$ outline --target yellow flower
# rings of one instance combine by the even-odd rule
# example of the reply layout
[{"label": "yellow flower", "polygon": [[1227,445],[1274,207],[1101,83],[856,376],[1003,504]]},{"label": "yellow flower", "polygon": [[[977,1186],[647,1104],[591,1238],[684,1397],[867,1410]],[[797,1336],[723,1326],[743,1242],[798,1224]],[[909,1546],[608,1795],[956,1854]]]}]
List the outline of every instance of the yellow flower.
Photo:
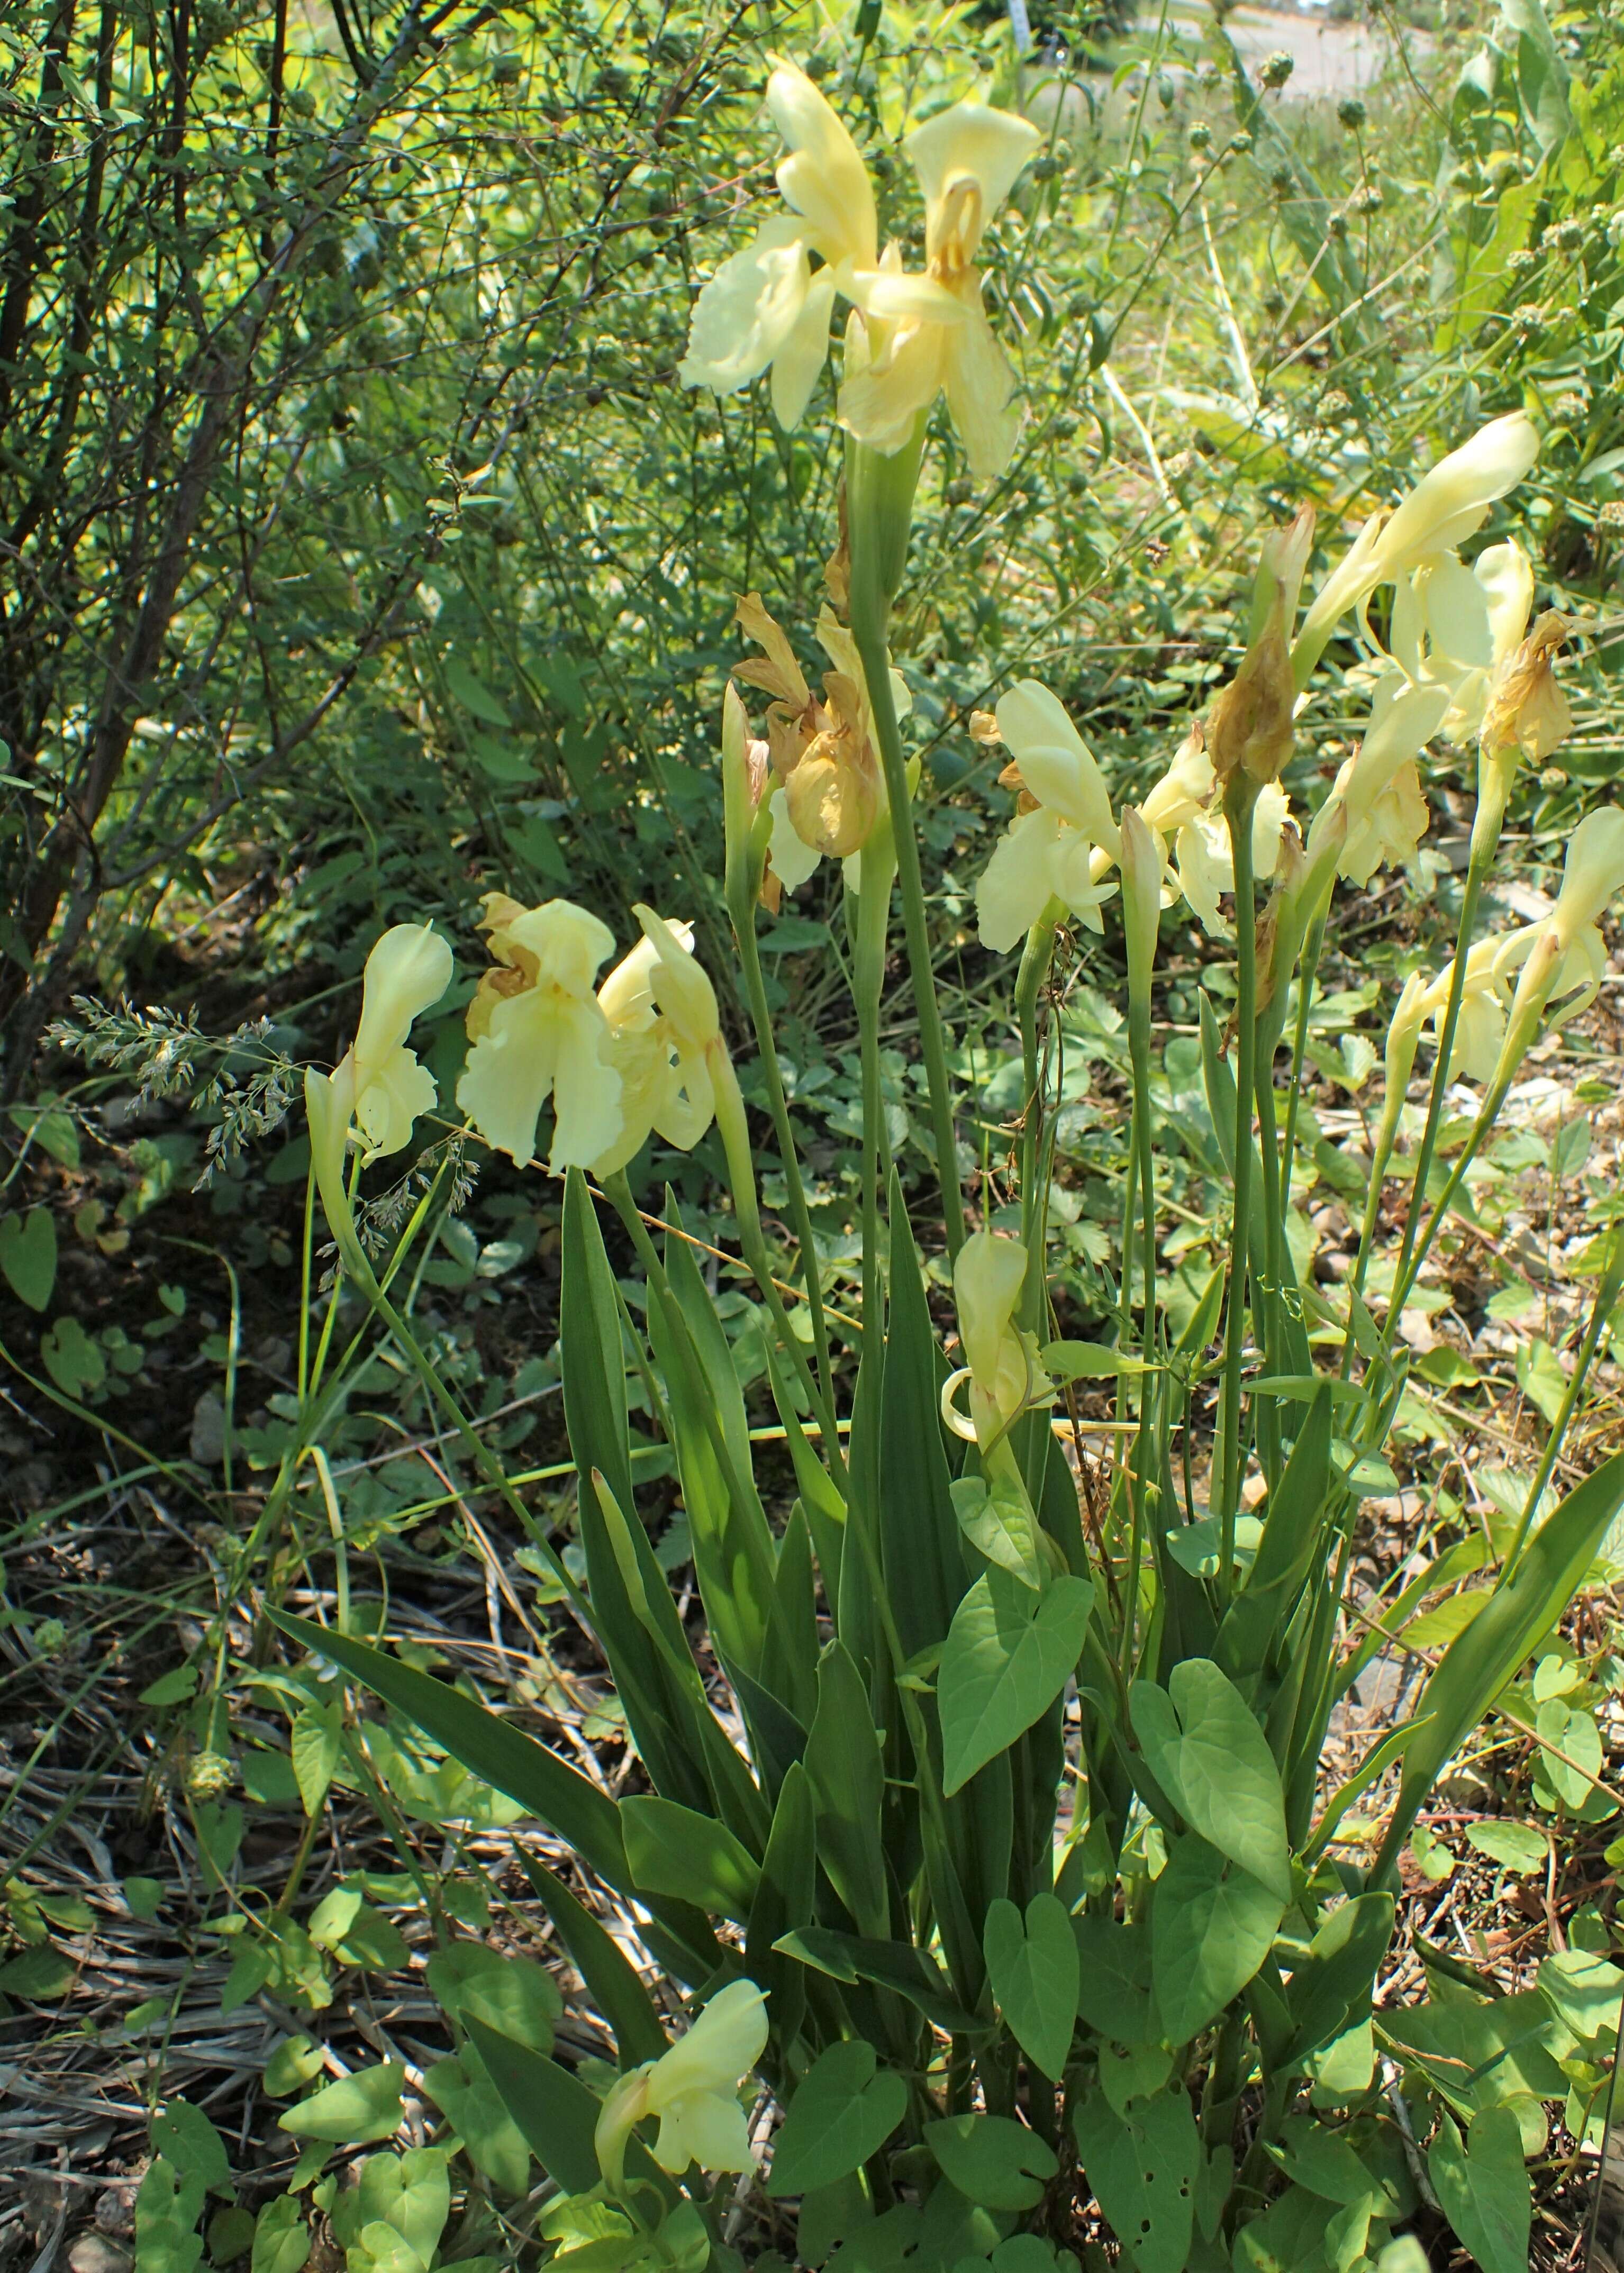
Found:
[{"label": "yellow flower", "polygon": [[1470,569],[1452,552],[1437,555],[1396,584],[1389,634],[1391,655],[1413,682],[1447,686],[1451,698],[1440,731],[1450,742],[1460,743],[1478,731],[1492,695],[1523,638],[1533,596],[1533,570],[1521,545],[1509,542],[1485,549]]},{"label": "yellow flower", "polygon": [[[776,173],[779,190],[792,212],[764,222],[748,246],[725,262],[702,290],[694,306],[688,350],[679,373],[685,384],[726,395],[748,385],[771,365],[773,412],[786,429],[799,424],[826,360],[831,311],[837,290],[851,299],[877,272],[877,226],[872,186],[852,138],[813,82],[792,62],[777,58],[767,87],[767,107],[788,149]],[[815,253],[822,264],[814,274],[809,259]]]},{"label": "yellow flower", "polygon": [[1306,615],[1297,642],[1297,680],[1303,683],[1305,664],[1317,658],[1337,620],[1350,608],[1361,608],[1380,583],[1402,579],[1426,562],[1450,551],[1480,528],[1492,505],[1525,477],[1538,454],[1538,431],[1524,414],[1517,411],[1492,421],[1462,446],[1439,461],[1390,514],[1372,514],[1343,559],[1320,589]]},{"label": "yellow flower", "polygon": [[872,356],[866,368],[849,372],[839,391],[839,422],[859,440],[889,455],[911,439],[919,416],[943,392],[977,479],[992,478],[1007,464],[1020,422],[1010,407],[1015,377],[987,321],[976,257],[984,233],[1042,138],[1038,129],[1011,115],[966,101],[937,116],[909,136],[906,146],[921,183],[926,206],[926,290],[889,265],[870,288],[853,293],[870,323]]},{"label": "yellow flower", "polygon": [[[1052,1387],[1041,1366],[1034,1337],[1016,1326],[1015,1319],[1028,1268],[1027,1250],[1020,1242],[983,1230],[966,1238],[954,1264],[953,1282],[960,1337],[966,1364],[944,1382],[941,1395],[943,1417],[956,1434],[976,1442],[983,1452],[1002,1437],[1024,1408],[1047,1399]],[[963,1421],[952,1401],[957,1387],[968,1377],[970,1421]]]},{"label": "yellow flower", "polygon": [[1121,840],[1102,775],[1056,696],[1034,679],[1022,680],[1000,699],[996,710],[998,730],[1014,761],[1004,776],[1020,790],[1023,806],[994,851],[977,884],[977,908],[981,944],[1000,953],[1012,947],[1035,924],[1053,896],[1096,931],[1103,931],[1098,907],[1116,889],[1093,874],[1095,852],[1105,855],[1100,872],[1118,858]]},{"label": "yellow flower", "polygon": [[416,1117],[432,1109],[438,1097],[434,1078],[404,1044],[414,1019],[440,999],[450,981],[455,963],[450,945],[429,926],[399,925],[382,934],[368,956],[365,971],[362,1011],[354,1042],[330,1077],[308,1069],[304,1082],[313,1165],[323,1206],[335,1237],[350,1222],[343,1167],[352,1121],[357,1123],[364,1162],[397,1152],[409,1143]]},{"label": "yellow flower", "polygon": [[[1446,1078],[1452,1081],[1461,1076],[1486,1084],[1493,1076],[1504,1040],[1510,988],[1505,975],[1507,964],[1519,953],[1522,933],[1488,937],[1475,943],[1469,951],[1454,1041]],[[1453,961],[1420,994],[1411,1008],[1417,1021],[1432,1019],[1435,1041],[1440,1042],[1455,968]]]},{"label": "yellow flower", "polygon": [[635,2124],[650,2115],[660,2119],[652,2155],[665,2171],[680,2176],[692,2162],[710,2172],[742,2172],[750,2166],[750,2144],[747,2120],[737,2094],[766,2048],[768,2028],[763,1993],[755,1982],[742,1978],[729,1984],[712,1997],[685,2035],[661,2057],[620,2077],[604,2102],[596,2128],[595,2142],[600,2170],[613,2187],[621,2184],[627,2143]]},{"label": "yellow flower", "polygon": [[[1175,836],[1173,873],[1179,889],[1209,935],[1223,936],[1229,928],[1219,909],[1219,896],[1234,890],[1233,847],[1228,821],[1221,808],[1209,806],[1193,812],[1181,823]],[[1259,788],[1252,812],[1252,853],[1254,879],[1264,882],[1274,876],[1289,815],[1288,794],[1276,781]],[[1143,808],[1147,820],[1151,818],[1154,791]]]},{"label": "yellow flower", "polygon": [[597,969],[613,947],[613,934],[598,917],[564,899],[553,899],[529,911],[500,893],[486,896],[482,924],[500,967],[486,972],[467,1015],[471,1046],[457,1092],[458,1104],[487,1143],[523,1167],[533,1161],[538,1114],[551,1095],[555,1123],[548,1166],[555,1172],[572,1166],[587,1167],[619,1141],[622,1129],[621,1075],[613,1063],[609,1024],[591,989]]},{"label": "yellow flower", "polygon": [[716,1109],[711,1055],[721,1041],[718,1007],[710,981],[692,955],[692,926],[669,924],[641,904],[633,907],[645,936],[607,975],[596,996],[610,1031],[612,1063],[620,1075],[622,1127],[618,1136],[590,1165],[600,1180],[625,1167],[655,1130],[680,1150],[691,1150],[709,1129]]},{"label": "yellow flower", "polygon": [[1336,859],[1337,873],[1363,889],[1384,862],[1410,863],[1431,819],[1415,763],[1428,739],[1437,731],[1450,700],[1448,688],[1435,684],[1409,685],[1399,672],[1390,671],[1376,684],[1370,725],[1357,751],[1342,766],[1330,795],[1311,827],[1307,851],[1312,863],[1336,832],[1342,837]]},{"label": "yellow flower", "polygon": [[[824,674],[823,697],[814,696],[787,639],[756,593],[740,601],[735,620],[765,652],[735,667],[737,676],[767,692],[768,802],[773,822],[770,848],[771,874],[791,892],[808,880],[826,854],[849,862],[865,845],[887,803],[883,775],[874,738],[871,706],[855,641],[825,604],[816,630],[833,669]],[[912,704],[908,688],[898,671],[889,674],[897,717],[906,716]],[[855,885],[859,879],[848,867],[847,881]]]}]

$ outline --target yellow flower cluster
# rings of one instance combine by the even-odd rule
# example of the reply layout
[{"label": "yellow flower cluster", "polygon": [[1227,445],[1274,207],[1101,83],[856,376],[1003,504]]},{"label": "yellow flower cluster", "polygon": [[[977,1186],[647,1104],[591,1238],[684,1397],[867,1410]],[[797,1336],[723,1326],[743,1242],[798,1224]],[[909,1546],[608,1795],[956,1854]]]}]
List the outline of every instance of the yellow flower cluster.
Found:
[{"label": "yellow flower cluster", "polygon": [[[621,1169],[654,1132],[680,1149],[692,1149],[712,1123],[718,1081],[733,1087],[711,982],[693,956],[691,927],[635,906],[643,937],[595,986],[598,969],[615,944],[610,929],[593,913],[561,898],[529,909],[499,893],[485,896],[482,925],[496,962],[480,981],[466,1016],[470,1046],[456,1102],[481,1137],[523,1167],[535,1159],[538,1119],[551,1100],[550,1169],[584,1167],[601,1178]],[[325,1214],[352,1263],[355,1250],[344,1161],[353,1141],[365,1162],[403,1150],[417,1117],[436,1106],[436,1082],[406,1044],[413,1021],[441,999],[454,974],[451,946],[429,926],[401,925],[384,934],[365,967],[362,1013],[354,1044],[331,1076],[307,1070],[305,1095],[314,1170]]]},{"label": "yellow flower cluster", "polygon": [[1042,137],[1027,121],[974,101],[961,102],[929,121],[906,139],[926,204],[925,272],[906,273],[895,242],[880,253],[875,196],[865,166],[846,129],[809,78],[791,61],[774,59],[766,106],[787,150],[776,176],[788,214],[770,218],[744,249],[724,263],[697,296],[681,377],[726,396],[770,370],[774,413],[786,428],[802,417],[827,356],[832,309],[838,296],[858,311],[861,329],[838,394],[838,423],[858,440],[890,455],[910,441],[919,416],[944,394],[975,476],[989,479],[1007,465],[1018,429],[1014,375],[987,321],[977,258],[985,232]]}]

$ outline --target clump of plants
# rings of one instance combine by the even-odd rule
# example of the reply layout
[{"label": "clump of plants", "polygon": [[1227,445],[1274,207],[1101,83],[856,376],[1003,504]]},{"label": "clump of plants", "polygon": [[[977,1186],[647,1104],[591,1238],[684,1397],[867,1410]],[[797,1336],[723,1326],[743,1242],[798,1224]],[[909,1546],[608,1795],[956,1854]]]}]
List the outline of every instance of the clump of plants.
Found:
[{"label": "clump of plants", "polygon": [[[674,2039],[621,1947],[550,1873],[531,1874],[616,2043],[616,2074],[595,2092],[510,1999],[457,2005],[470,2074],[555,2183],[542,2233],[575,2272],[763,2263],[753,2232],[807,2265],[1043,2273],[1113,2243],[1139,2273],[1275,2267],[1410,2273],[1425,2262],[1409,2226],[1424,2196],[1489,2273],[1525,2266],[1544,2100],[1563,2097],[1575,2133],[1591,2122],[1618,2008],[1611,1969],[1582,1952],[1550,1958],[1525,1994],[1489,1997],[1458,1964],[1433,2002],[1372,2009],[1394,1932],[1398,1859],[1439,1777],[1562,1615],[1624,1502],[1624,1454],[1551,1507],[1545,1493],[1596,1341],[1591,1334],[1525,1509],[1411,1713],[1334,1789],[1320,1776],[1327,1725],[1364,1660],[1342,1607],[1361,1504],[1393,1482],[1384,1455],[1409,1366],[1396,1323],[1532,1044],[1593,999],[1604,964],[1598,922],[1624,881],[1624,813],[1600,805],[1577,825],[1552,911],[1508,934],[1479,929],[1514,776],[1563,739],[1560,618],[1533,615],[1534,572],[1513,535],[1462,556],[1535,463],[1538,432],[1520,411],[1491,421],[1368,521],[1307,597],[1312,512],[1263,536],[1237,670],[1146,794],[1125,804],[1052,691],[1023,679],[975,722],[1015,806],[976,893],[981,943],[1010,954],[1025,1073],[1018,1199],[996,1225],[965,1197],[961,1114],[930,961],[903,693],[887,650],[921,464],[939,396],[977,477],[997,474],[1014,443],[1014,381],[982,302],[982,235],[1041,139],[1024,120],[966,101],[908,138],[926,212],[922,269],[884,241],[864,158],[810,79],[781,61],[769,82],[783,202],[698,296],[683,377],[721,394],[769,379],[785,426],[809,415],[841,307],[845,506],[820,619],[821,683],[759,593],[740,598],[742,656],[723,712],[726,890],[796,1249],[785,1278],[763,1234],[751,1125],[710,985],[680,915],[638,904],[629,952],[597,911],[490,893],[458,1108],[489,1147],[564,1177],[561,1363],[583,1560],[573,1568],[535,1520],[391,1293],[436,1187],[390,1246],[357,1227],[360,1177],[440,1102],[410,1031],[451,983],[452,949],[430,926],[397,925],[372,949],[356,1039],[334,1072],[306,1075],[312,1183],[344,1279],[372,1304],[610,1668],[644,1785],[618,1800],[501,1717],[346,1629],[274,1613],[284,1632],[377,1692],[470,1770],[523,1805],[620,1904],[690,2016]],[[1289,1234],[1298,1090],[1325,923],[1335,887],[1412,856],[1429,820],[1417,761],[1435,741],[1476,755],[1476,809],[1454,957],[1410,979],[1391,1021],[1358,1258],[1339,1291],[1299,1278]],[[756,920],[825,859],[842,862],[846,958],[862,1051],[861,1306],[836,1314],[784,1094]],[[1068,1339],[1050,1302],[1048,1212],[1064,1157],[1048,999],[1057,940],[1071,926],[1122,927],[1132,1091],[1117,1317],[1104,1339]],[[1204,1102],[1234,1190],[1227,1259],[1176,1332],[1161,1274],[1149,1053],[1162,914],[1178,901],[1236,949],[1239,994],[1227,1026],[1202,1002]],[[787,1519],[771,1521],[723,1323],[673,1201],[657,1242],[625,1174],[650,1134],[686,1149],[717,1129],[741,1251],[772,1327],[769,1382],[796,1480]],[[947,1253],[933,1272],[887,1159],[879,1004],[889,959],[911,971]],[[1315,672],[1334,635],[1363,649],[1364,732],[1312,813],[1291,809],[1282,771],[1315,725]],[[638,1510],[628,1378],[676,1455],[704,1645],[681,1619]],[[1071,1450],[1079,1385],[1110,1392],[1117,1445],[1104,1504],[1084,1512]],[[1385,1830],[1363,1863],[1338,1842],[1342,1819],[1386,1777]],[[628,1305],[605,1249],[604,1209],[640,1259],[645,1305]],[[1405,1224],[1384,1305],[1367,1282],[1387,1197]],[[1402,1150],[1404,1103],[1424,1046],[1433,1054],[1418,1140]],[[312,1414],[327,1397],[332,1310],[299,1380]],[[1598,1321],[1624,1285],[1624,1239],[1602,1256]],[[1462,1079],[1478,1095],[1470,1128],[1445,1135],[1446,1099]],[[382,2137],[402,2080],[380,2068],[374,2094]],[[945,1278],[955,1317],[944,1337],[930,1290]]]}]

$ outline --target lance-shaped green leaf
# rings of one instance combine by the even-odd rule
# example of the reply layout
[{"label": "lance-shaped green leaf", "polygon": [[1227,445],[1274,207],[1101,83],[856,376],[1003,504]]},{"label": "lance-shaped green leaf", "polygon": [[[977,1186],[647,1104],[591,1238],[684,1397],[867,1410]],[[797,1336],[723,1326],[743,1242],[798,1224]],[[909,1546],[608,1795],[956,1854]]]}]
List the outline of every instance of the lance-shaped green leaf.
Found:
[{"label": "lance-shaped green leaf", "polygon": [[1041,1597],[996,1565],[983,1573],[961,1601],[950,1629],[938,1671],[937,1692],[944,1750],[944,1790],[951,1797],[978,1770],[1009,1748],[1056,1699],[1078,1663],[1094,1598],[1091,1582],[1068,1574],[1054,1578]]},{"label": "lance-shaped green leaf", "polygon": [[547,2056],[533,2052],[470,2016],[467,2029],[494,2088],[543,2169],[568,2194],[586,2192],[598,2184],[600,2176],[594,2140],[600,2104],[577,2078]]},{"label": "lance-shaped green leaf", "polygon": [[665,1894],[741,1924],[748,1920],[759,1879],[758,1864],[722,1822],[657,1797],[638,1796],[620,1802],[621,1827],[628,1867],[640,1892]]},{"label": "lance-shaped green leaf", "polygon": [[[569,1844],[592,1871],[623,1894],[636,1892],[627,1858],[616,1804],[546,1747],[449,1685],[369,1646],[285,1611],[270,1610],[274,1622],[313,1653],[326,1657],[395,1707],[472,1774],[519,1803]],[[723,1956],[703,1917],[650,1902],[658,1926],[650,1938],[662,1944],[664,1962],[688,1982],[707,1979]]]},{"label": "lance-shaped green leaf", "polygon": [[1404,1769],[1395,1809],[1371,1878],[1375,1884],[1397,1869],[1397,1858],[1424,1800],[1443,1767],[1571,1602],[1624,1500],[1624,1452],[1611,1457],[1561,1502],[1530,1539],[1512,1572],[1501,1579],[1486,1607],[1450,1645],[1417,1699],[1418,1729],[1404,1756]]},{"label": "lance-shaped green leaf", "polygon": [[829,1645],[818,1664],[818,1707],[807,1745],[804,1764],[813,1796],[818,1856],[836,1891],[864,1934],[876,1939],[887,1939],[889,1904],[883,1851],[881,1843],[884,1782],[879,1737],[873,1725],[868,1690],[848,1649],[838,1640]]},{"label": "lance-shaped green leaf", "polygon": [[628,1517],[601,1473],[594,1469],[578,1496],[582,1529],[600,1574],[591,1581],[594,1614],[612,1582],[602,1568],[606,1548],[613,1564],[615,1626],[621,1637],[619,1648],[605,1639],[622,1699],[641,1691],[650,1667],[647,1644],[651,1642],[659,1680],[648,1685],[658,1692],[662,1721],[662,1750],[650,1758],[642,1741],[637,1714],[628,1705],[628,1718],[657,1787],[664,1797],[702,1808],[708,1797],[739,1837],[756,1849],[766,1836],[769,1816],[763,1796],[711,1707],[663,1572],[641,1524]]},{"label": "lance-shaped green leaf", "polygon": [[756,1894],[746,1925],[746,1954],[749,1972],[768,1993],[776,2041],[791,2044],[798,2034],[806,2007],[806,1984],[800,1965],[777,1952],[779,1938],[812,1922],[816,1895],[815,1814],[811,1789],[804,1766],[799,1761],[790,1766],[781,1783]]},{"label": "lance-shaped green leaf", "polygon": [[336,1633],[292,1613],[272,1609],[269,1614],[279,1626],[313,1654],[324,1656],[395,1707],[475,1775],[515,1799],[578,1851],[590,1868],[622,1891],[632,1892],[615,1803],[547,1747],[449,1685],[352,1637]]},{"label": "lance-shaped green leaf", "polygon": [[991,2024],[959,2005],[942,1969],[929,1954],[912,1943],[867,1939],[833,1929],[808,1926],[782,1935],[774,1946],[778,1952],[847,1985],[861,1981],[893,1991],[911,2003],[936,2026],[951,2034],[973,2036],[990,2033]]},{"label": "lance-shaped green leaf", "polygon": [[1393,1897],[1385,1892],[1366,1892],[1341,1903],[1317,1930],[1305,1957],[1295,1967],[1286,1991],[1291,2029],[1278,2064],[1284,2070],[1293,2067],[1369,2016],[1375,1976],[1390,1943],[1394,1920]]},{"label": "lance-shaped green leaf", "polygon": [[1278,1770],[1265,1735],[1235,1686],[1213,1661],[1195,1657],[1173,1668],[1166,1692],[1147,1681],[1133,1684],[1130,1697],[1133,1726],[1153,1774],[1194,1831],[1277,1894],[1283,1907],[1292,1891],[1283,1797]]},{"label": "lance-shaped green leaf", "polygon": [[726,1333],[685,1241],[671,1235],[664,1255],[670,1299],[650,1289],[649,1332],[665,1380],[700,1586],[708,1622],[723,1660],[759,1679],[765,1633],[773,1615],[774,1542],[754,1483],[747,1416]]},{"label": "lance-shaped green leaf", "polygon": [[1275,1634],[1289,1617],[1320,1552],[1330,1474],[1331,1431],[1331,1384],[1320,1384],[1278,1484],[1269,1497],[1258,1551],[1243,1586],[1224,1617],[1214,1650],[1215,1662],[1237,1682],[1255,1674],[1264,1663]]},{"label": "lance-shaped green leaf", "polygon": [[657,2013],[642,1980],[613,1937],[553,1872],[522,1843],[518,1849],[519,1860],[588,1990],[593,2004],[614,2032],[619,2063],[623,2070],[662,2055],[667,2042]]},{"label": "lance-shaped green leaf", "polygon": [[1039,1891],[1029,1902],[1024,1917],[1014,1902],[997,1900],[989,1906],[983,1931],[983,1946],[993,1995],[1011,2030],[1033,2063],[1053,2082],[1061,2079],[1071,2048],[1077,2012],[1080,1972],[1079,1948],[1065,1904],[1051,1893]]},{"label": "lance-shaped green leaf", "polygon": [[880,1534],[883,1565],[904,1650],[908,1656],[944,1639],[966,1581],[940,1416],[938,1344],[929,1313],[900,1181],[893,1170],[890,1197],[890,1308],[887,1324],[883,1404],[880,1422]]},{"label": "lance-shaped green leaf", "polygon": [[568,1172],[560,1234],[560,1350],[566,1419],[571,1450],[583,1480],[595,1469],[603,1474],[622,1509],[634,1509],[623,1331],[618,1293],[601,1236],[596,1210],[582,1171],[575,1167]]}]

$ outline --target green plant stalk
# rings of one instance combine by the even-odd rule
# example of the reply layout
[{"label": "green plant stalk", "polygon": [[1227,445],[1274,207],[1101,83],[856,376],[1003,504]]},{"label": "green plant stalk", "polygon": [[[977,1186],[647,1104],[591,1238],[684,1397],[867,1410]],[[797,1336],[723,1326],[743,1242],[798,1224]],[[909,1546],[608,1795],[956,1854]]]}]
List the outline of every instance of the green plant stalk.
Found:
[{"label": "green plant stalk", "polygon": [[[1464,993],[1467,963],[1484,881],[1492,859],[1499,832],[1483,846],[1475,829],[1462,900],[1448,995],[1440,1035],[1426,1118],[1417,1155],[1410,1205],[1395,1273],[1395,1287],[1408,1284],[1406,1274],[1414,1256],[1426,1198],[1426,1191],[1442,1120],[1455,1034]],[[1396,1318],[1398,1306],[1396,1294],[1390,1315]]]},{"label": "green plant stalk", "polygon": [[[905,937],[928,1084],[949,1256],[956,1257],[966,1232],[959,1173],[952,1099],[930,944],[916,833],[913,826],[907,771],[891,685],[887,634],[891,596],[900,575],[900,559],[882,557],[894,545],[894,531],[881,525],[878,509],[861,510],[858,501],[884,472],[864,467],[862,482],[851,481],[851,627],[861,664],[884,777],[902,907]],[[906,451],[891,462],[899,489]],[[874,458],[874,453],[859,449],[851,454],[853,461]]]},{"label": "green plant stalk", "polygon": [[820,1416],[828,1442],[830,1465],[838,1479],[845,1474],[832,1399],[824,1383],[814,1376],[791,1324],[772,1272],[761,1224],[753,1159],[744,1105],[732,1062],[722,1044],[711,1053],[710,1067],[718,1129],[722,1140],[741,1246],[786,1352],[813,1407]]},{"label": "green plant stalk", "polygon": [[821,1284],[821,1265],[776,1049],[776,1043],[765,989],[755,922],[755,890],[752,886],[743,907],[734,906],[730,893],[730,908],[772,1122],[785,1173],[790,1214],[801,1252],[801,1272],[812,1324],[814,1347],[825,1399],[832,1396],[833,1368]]},{"label": "green plant stalk", "polygon": [[1234,1152],[1234,1206],[1225,1328],[1217,1479],[1221,1534],[1219,1587],[1226,1600],[1232,1592],[1235,1529],[1239,1501],[1241,1461],[1240,1403],[1249,1257],[1255,1069],[1257,971],[1252,826],[1257,788],[1243,772],[1237,771],[1225,791],[1224,806],[1231,839],[1237,948],[1237,1114]]},{"label": "green plant stalk", "polygon": [[[1281,1343],[1285,1249],[1285,1199],[1279,1152],[1272,1060],[1260,1049],[1255,1069],[1255,1087],[1259,1124],[1259,1145],[1265,1218],[1265,1262],[1260,1309],[1266,1371],[1273,1375],[1284,1369]],[[1278,1402],[1267,1396],[1258,1402],[1257,1429],[1259,1453],[1271,1490],[1278,1481],[1280,1464],[1280,1421]]]},{"label": "green plant stalk", "polygon": [[1282,1209],[1289,1207],[1293,1174],[1302,1076],[1314,986],[1323,945],[1326,918],[1322,910],[1311,920],[1299,964],[1297,1013],[1295,1030],[1281,1166],[1281,1203]]},{"label": "green plant stalk", "polygon": [[1022,1051],[1025,1103],[1021,1149],[1022,1238],[1030,1256],[1044,1248],[1047,1210],[1047,1180],[1041,1174],[1045,1119],[1038,1017],[1039,998],[1052,961],[1055,939],[1061,911],[1060,904],[1053,900],[1029,932],[1019,971],[1015,995]]},{"label": "green plant stalk", "polygon": [[853,976],[860,1040],[862,1129],[861,1185],[862,1258],[862,1305],[864,1331],[881,1331],[883,1288],[880,1264],[879,1191],[881,1148],[885,1125],[879,1030],[893,866],[889,821],[880,822],[862,851],[863,888],[858,895],[858,921]]},{"label": "green plant stalk", "polygon": [[1603,1334],[1624,1288],[1624,1225],[1614,1225],[1609,1254],[1564,1396],[1550,1432],[1514,1539],[1503,1563],[1507,1573],[1515,1568],[1536,1519],[1540,1501],[1548,1485]]}]

